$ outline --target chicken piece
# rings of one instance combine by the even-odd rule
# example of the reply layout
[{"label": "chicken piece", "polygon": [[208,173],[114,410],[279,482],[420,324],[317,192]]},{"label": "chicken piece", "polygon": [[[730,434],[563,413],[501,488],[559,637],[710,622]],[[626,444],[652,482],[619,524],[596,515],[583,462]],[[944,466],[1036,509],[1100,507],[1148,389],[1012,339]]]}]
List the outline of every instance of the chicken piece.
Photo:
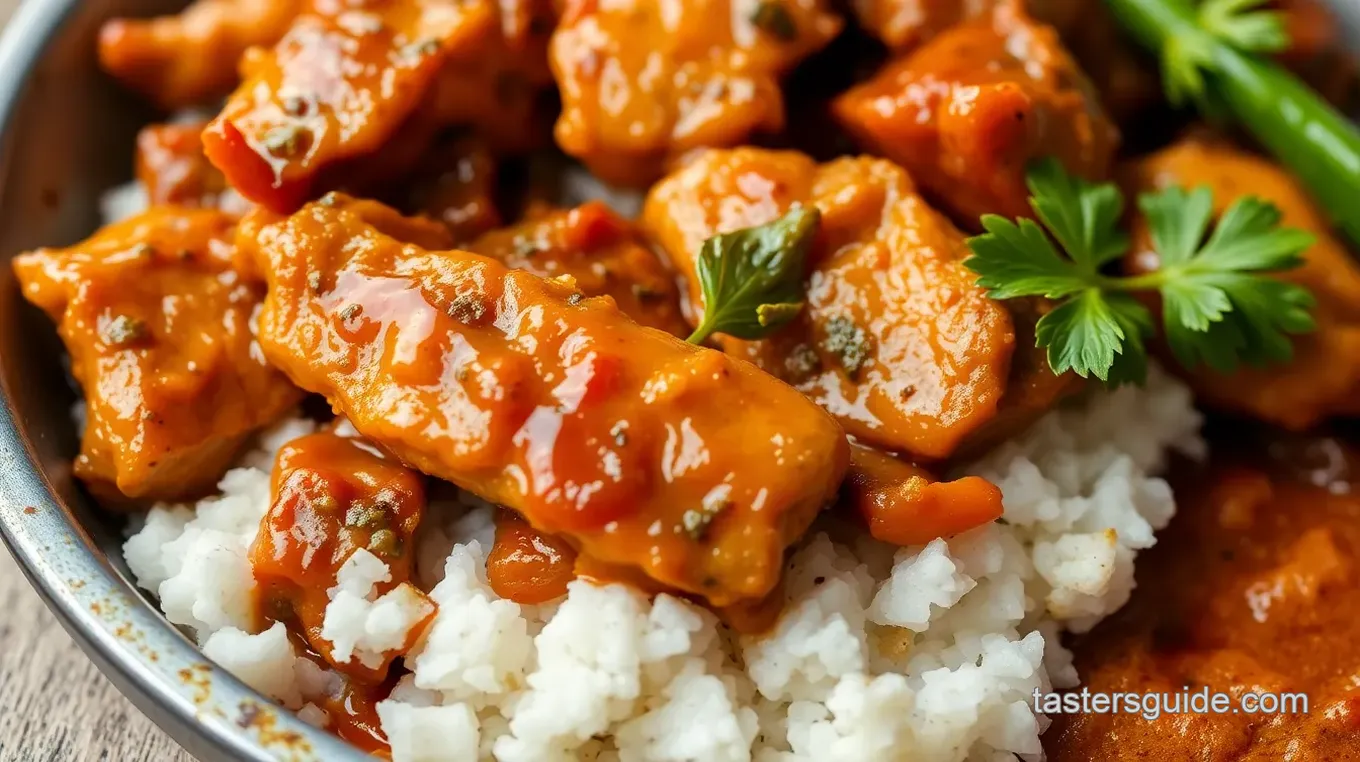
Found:
[{"label": "chicken piece", "polygon": [[925,544],[935,539],[950,537],[996,520],[1003,514],[1002,496],[998,487],[979,477],[969,476],[947,482],[940,481],[926,470],[882,452],[856,444],[851,448],[851,468],[844,487],[845,500],[864,521],[874,539],[905,547]]},{"label": "chicken piece", "polygon": [[[911,51],[957,24],[987,17],[999,7],[1022,8],[1040,22],[1052,25],[1092,83],[1107,111],[1122,123],[1161,101],[1162,89],[1155,61],[1128,37],[1102,0],[854,0],[854,10],[860,24],[899,55]],[[1357,98],[1357,68],[1343,36],[1345,25],[1338,22],[1328,4],[1319,0],[1274,0],[1268,4],[1282,13],[1292,45],[1276,57],[1336,105],[1355,105]]]},{"label": "chicken piece", "polygon": [[168,499],[197,496],[215,484],[252,430],[274,420],[299,401],[303,394],[265,362],[252,330],[251,321],[264,290],[246,283],[230,268],[233,218],[216,211],[155,207],[140,215],[105,228],[86,241],[66,249],[42,249],[15,257],[14,268],[25,297],[56,321],[71,358],[71,373],[85,392],[87,424],[73,471],[100,497],[117,502],[125,498]]},{"label": "chicken piece", "polygon": [[[358,548],[368,550],[387,565],[391,577],[375,591],[381,595],[408,583],[413,571],[414,535],[426,506],[423,477],[361,440],[325,431],[289,441],[279,452],[272,475],[272,501],[249,552],[263,614],[269,619],[288,622],[329,665],[363,684],[382,682],[394,657],[411,645],[385,654],[381,660],[335,659],[332,642],[322,636],[326,610],[341,567]],[[433,608],[424,594],[410,585],[407,594]],[[415,626],[411,639],[422,630]]]},{"label": "chicken piece", "polygon": [[[1295,179],[1286,171],[1270,161],[1211,137],[1190,137],[1124,168],[1124,186],[1130,195],[1177,185],[1187,188],[1206,186],[1213,190],[1216,214],[1247,192],[1275,204],[1282,213],[1281,226],[1303,229],[1315,235],[1318,241],[1304,253],[1305,265],[1278,277],[1307,287],[1316,298],[1316,332],[1293,337],[1294,355],[1291,363],[1258,369],[1244,368],[1227,376],[1202,366],[1189,374],[1189,381],[1201,400],[1219,408],[1249,415],[1292,430],[1303,430],[1333,415],[1360,414],[1360,268]],[[1124,263],[1131,273],[1148,272],[1158,267],[1145,219],[1138,213],[1133,221],[1133,254]]]},{"label": "chicken piece", "polygon": [[190,107],[223,95],[237,83],[237,62],[251,46],[271,46],[283,35],[303,4],[300,0],[196,0],[179,14],[146,19],[112,18],[101,27],[97,48],[101,67],[166,110]]},{"label": "chicken piece", "polygon": [[694,147],[739,145],[754,131],[777,132],[784,126],[784,104],[778,78],[839,34],[843,22],[829,11],[827,0],[698,0],[682,3],[659,0],[568,0],[558,29],[551,42],[550,59],[564,106],[554,132],[562,150],[583,160],[602,179],[624,185],[644,185],[662,173],[668,160]]},{"label": "chicken piece", "polygon": [[469,251],[491,257],[514,269],[524,270],[546,278],[571,277],[578,289],[587,296],[610,296],[623,313],[639,323],[680,336],[689,335],[688,327],[680,313],[678,293],[672,275],[632,229],[630,225],[601,202],[593,201],[568,211],[545,211],[518,225],[487,234],[468,246]]},{"label": "chicken piece", "polygon": [[441,125],[470,125],[493,150],[504,153],[519,153],[542,147],[550,142],[549,119],[538,107],[540,96],[551,89],[553,81],[547,58],[549,39],[556,24],[555,0],[497,0],[500,24],[482,37],[479,44],[468,44],[451,49],[425,107]]},{"label": "chicken piece", "polygon": [[203,153],[201,135],[205,122],[153,124],[143,128],[138,134],[135,160],[136,176],[145,189],[149,204],[204,208],[217,208],[235,215],[245,214],[250,205],[230,188],[221,172],[211,165]]},{"label": "chicken piece", "polygon": [[968,437],[954,454],[956,460],[970,460],[979,457],[1022,432],[1062,400],[1086,388],[1088,381],[1070,372],[1055,376],[1049,364],[1047,349],[1037,346],[1035,333],[1038,320],[1054,307],[1052,302],[1038,298],[1018,298],[1004,301],[1016,331],[1015,343],[1006,390],[996,415]]},{"label": "chicken piece", "polygon": [[861,24],[897,54],[910,52],[956,25],[988,18],[999,8],[1025,10],[1038,21],[1053,26],[1088,76],[1106,107],[1114,114],[1124,116],[1133,114],[1156,101],[1162,89],[1154,66],[1143,52],[1126,37],[1101,0],[854,0],[854,10]]},{"label": "chicken piece", "polygon": [[429,251],[386,235],[396,213],[379,205],[332,194],[284,219],[258,211],[245,221],[238,244],[251,252],[269,281],[269,296],[259,319],[265,354],[305,388],[324,394],[367,437],[416,467],[520,513],[539,531],[563,536],[583,553],[607,564],[634,568],[665,584],[722,604],[766,594],[779,578],[784,551],[834,495],[847,466],[849,445],[836,421],[799,394],[749,365],[632,322],[607,298],[587,298],[569,285],[508,268],[493,259],[460,251]]},{"label": "chicken piece", "polygon": [[400,185],[409,187],[410,207],[416,213],[443,222],[457,242],[468,241],[501,225],[503,221],[495,203],[496,161],[481,141],[464,138],[437,147],[424,159],[416,177]]},{"label": "chicken piece", "polygon": [[1145,113],[1162,102],[1164,92],[1156,59],[1130,38],[1102,0],[1029,0],[1024,5],[1036,20],[1054,27],[1092,85],[1105,110],[1119,123]]},{"label": "chicken piece", "polygon": [[[853,437],[886,450],[928,460],[948,459],[997,417],[1000,407],[1011,404],[1008,389],[1040,381],[1010,378],[1017,329],[1007,308],[989,298],[961,262],[968,254],[962,233],[921,199],[906,172],[886,160],[845,157],[820,166],[802,154],[747,148],[705,153],[657,185],[646,200],[642,226],[687,281],[686,316],[696,326],[702,319],[702,304],[695,259],[703,241],[714,235],[773,221],[794,204],[814,205],[821,213],[821,231],[808,263],[805,308],[792,324],[761,342],[717,337],[724,350],[748,360],[797,387],[830,411]],[[1036,377],[1051,376],[1045,366],[1025,369]],[[1029,399],[1031,418],[1048,406]]]},{"label": "chicken piece", "polygon": [[908,51],[928,41],[958,23],[984,17],[991,13],[997,4],[1007,0],[853,0],[852,5],[855,16],[863,28],[894,51]]},{"label": "chicken piece", "polygon": [[279,212],[290,211],[308,197],[340,184],[358,188],[390,180],[415,167],[442,127],[470,123],[499,148],[523,148],[531,142],[533,107],[539,85],[550,81],[543,56],[533,46],[546,50],[546,39],[540,30],[528,39],[505,39],[499,10],[493,0],[446,3],[394,0],[368,11],[320,3],[298,17],[282,39],[270,50],[253,49],[242,62],[243,81],[204,133],[205,152],[244,196]]},{"label": "chicken piece", "polygon": [[866,146],[905,167],[927,192],[938,198],[962,225],[977,228],[977,218],[988,212],[1013,217],[1030,215],[1024,176],[1028,164],[1039,157],[1056,156],[1071,173],[1096,180],[1105,177],[1119,140],[1116,127],[1107,119],[1089,82],[1059,42],[1054,29],[1036,23],[1011,8],[1000,8],[992,16],[955,26],[910,55],[892,62],[872,79],[841,95],[833,105],[839,121]]}]

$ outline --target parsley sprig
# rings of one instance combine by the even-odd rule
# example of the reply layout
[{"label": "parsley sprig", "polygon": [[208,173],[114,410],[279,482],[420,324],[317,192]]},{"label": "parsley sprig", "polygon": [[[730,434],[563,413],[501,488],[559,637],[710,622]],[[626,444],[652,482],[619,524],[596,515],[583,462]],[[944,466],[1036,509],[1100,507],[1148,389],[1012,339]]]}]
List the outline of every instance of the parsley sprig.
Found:
[{"label": "parsley sprig", "polygon": [[968,240],[973,255],[963,263],[979,275],[978,282],[995,299],[1042,296],[1059,302],[1036,325],[1036,345],[1046,348],[1052,371],[1095,377],[1111,385],[1144,380],[1147,364],[1146,340],[1154,334],[1153,314],[1134,294],[1154,291],[1161,295],[1163,332],[1169,346],[1180,362],[1190,368],[1202,362],[1219,371],[1229,372],[1243,362],[1255,366],[1287,361],[1293,352],[1289,336],[1314,330],[1312,295],[1303,287],[1266,276],[1302,265],[1301,255],[1315,240],[1305,231],[1279,227],[1280,211],[1270,203],[1248,195],[1231,204],[1213,227],[1213,199],[1209,188],[1185,189],[1174,187],[1138,197],[1161,268],[1134,276],[1108,275],[1106,266],[1129,253],[1130,239],[1120,227],[1125,198],[1113,183],[1092,184],[1067,174],[1055,159],[1037,162],[1027,174],[1031,205],[1043,227],[1030,218],[1014,221],[991,214],[980,219],[986,233]]},{"label": "parsley sprig", "polygon": [[701,343],[714,333],[723,333],[743,339],[760,339],[792,320],[802,310],[804,263],[820,225],[820,215],[814,207],[795,207],[782,217],[767,224],[712,236],[703,243],[696,262],[696,270],[702,289],[704,308],[703,320],[687,340],[692,343]]}]

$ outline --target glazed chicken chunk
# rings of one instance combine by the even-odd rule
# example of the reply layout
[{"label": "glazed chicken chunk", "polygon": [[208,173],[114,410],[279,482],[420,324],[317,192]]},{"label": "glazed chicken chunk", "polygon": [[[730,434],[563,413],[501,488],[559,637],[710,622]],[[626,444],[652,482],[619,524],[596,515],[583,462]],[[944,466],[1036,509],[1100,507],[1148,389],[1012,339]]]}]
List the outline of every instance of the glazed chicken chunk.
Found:
[{"label": "glazed chicken chunk", "polygon": [[98,53],[103,68],[165,109],[192,107],[228,92],[237,82],[237,62],[250,47],[271,45],[283,35],[301,7],[303,0],[197,0],[179,14],[147,19],[116,18],[107,22],[100,30]]},{"label": "glazed chicken chunk", "polygon": [[1007,14],[1021,9],[1032,15],[1035,20],[1053,27],[1094,84],[1101,100],[1109,111],[1121,115],[1132,114],[1156,101],[1162,91],[1154,66],[1145,54],[1126,38],[1102,0],[854,0],[854,11],[862,26],[897,53],[907,53],[948,31],[954,26],[988,18],[1000,9]]},{"label": "glazed chicken chunk", "polygon": [[[1010,312],[975,285],[976,275],[961,265],[967,251],[962,233],[922,200],[907,173],[889,161],[846,157],[820,166],[803,154],[747,148],[707,152],[657,185],[645,202],[643,226],[687,280],[687,317],[697,326],[703,314],[695,258],[703,241],[713,235],[771,222],[795,204],[816,206],[820,213],[820,233],[807,266],[805,308],[794,323],[764,340],[747,341],[721,336],[717,339],[725,351],[748,360],[799,388],[834,415],[854,438],[885,450],[927,460],[947,459],[998,416],[1009,385],[1018,329]],[[1041,363],[1032,374],[1053,378]],[[1046,408],[1051,399],[1033,405],[1034,415]]]},{"label": "glazed chicken chunk", "polygon": [[862,27],[894,51],[910,50],[929,40],[955,24],[990,14],[1000,0],[854,0],[852,6],[856,17]]},{"label": "glazed chicken chunk", "polygon": [[[1255,195],[1278,206],[1282,214],[1281,226],[1303,229],[1315,235],[1317,241],[1303,253],[1305,265],[1279,276],[1306,287],[1318,301],[1312,312],[1318,326],[1315,332],[1293,336],[1293,360],[1288,364],[1257,368],[1245,367],[1228,376],[1201,366],[1187,376],[1199,399],[1207,403],[1295,430],[1311,427],[1329,416],[1360,414],[1360,268],[1296,180],[1276,164],[1211,137],[1192,137],[1129,165],[1123,173],[1126,189],[1131,195],[1177,185],[1187,188],[1206,186],[1213,191],[1216,214],[1243,194]],[[1135,216],[1133,254],[1125,264],[1134,273],[1158,268],[1146,222],[1141,215]]]},{"label": "glazed chicken chunk", "polygon": [[[499,147],[516,150],[531,143],[534,123],[532,113],[539,86],[549,81],[545,58],[546,38],[539,24],[513,25],[493,0],[453,3],[395,0],[367,9],[318,2],[297,17],[281,40],[270,49],[253,49],[242,59],[243,81],[203,135],[206,153],[242,196],[280,212],[292,211],[300,202],[333,186],[367,186],[397,177],[415,166],[441,129],[453,125],[472,125]],[[514,3],[515,8],[537,7],[533,4]],[[507,26],[518,38],[506,37]]]},{"label": "glazed chicken chunk", "polygon": [[551,44],[551,66],[561,93],[563,109],[554,132],[561,149],[581,159],[600,177],[619,184],[642,185],[663,173],[667,161],[694,147],[736,145],[755,132],[776,132],[784,125],[784,107],[779,78],[804,58],[824,46],[841,30],[842,21],[829,11],[827,0],[696,0],[688,3],[665,0],[569,0]]},{"label": "glazed chicken chunk", "polygon": [[521,224],[484,235],[469,245],[468,250],[494,258],[514,269],[524,270],[546,278],[569,277],[585,296],[610,296],[624,314],[641,324],[681,336],[689,334],[688,327],[681,316],[677,291],[673,278],[654,253],[632,229],[630,225],[601,202],[593,201],[571,210],[561,211],[541,210]]},{"label": "glazed chicken chunk", "polygon": [[1060,160],[1069,172],[1096,180],[1107,174],[1118,140],[1118,131],[1104,113],[1093,88],[1060,43],[1054,30],[1007,6],[990,15],[952,27],[908,56],[893,61],[870,80],[841,95],[833,105],[839,121],[869,149],[900,164],[963,225],[976,228],[978,217],[989,212],[1015,218],[1030,215],[1024,176],[1029,162],[1049,155]]},{"label": "glazed chicken chunk", "polygon": [[103,499],[168,499],[198,495],[218,481],[251,431],[274,420],[299,401],[303,394],[266,362],[251,327],[264,290],[243,281],[230,266],[234,219],[217,211],[156,207],[134,218],[106,227],[88,240],[66,249],[42,249],[16,257],[13,264],[25,297],[54,319],[71,358],[72,374],[84,391],[87,423],[73,471]]},{"label": "glazed chicken chunk", "polygon": [[515,510],[541,531],[561,535],[597,562],[633,569],[667,585],[722,605],[767,594],[778,581],[785,548],[801,535],[821,507],[833,498],[847,466],[848,444],[836,421],[797,392],[745,363],[629,321],[611,299],[587,297],[567,282],[548,280],[469,252],[428,250],[383,233],[406,224],[388,208],[331,194],[284,219],[259,210],[244,222],[239,242],[268,279],[269,295],[260,318],[262,344],[269,359],[303,387],[322,394],[366,437],[416,468]]}]

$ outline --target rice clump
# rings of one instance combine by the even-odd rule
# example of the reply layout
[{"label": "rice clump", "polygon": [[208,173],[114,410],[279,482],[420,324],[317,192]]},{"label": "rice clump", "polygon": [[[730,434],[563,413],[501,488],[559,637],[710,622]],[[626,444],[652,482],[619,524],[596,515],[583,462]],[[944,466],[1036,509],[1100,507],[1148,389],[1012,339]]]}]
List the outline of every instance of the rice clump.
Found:
[{"label": "rice clump", "polygon": [[[1173,493],[1159,474],[1170,451],[1200,454],[1199,417],[1184,386],[1154,368],[1146,387],[1096,393],[1049,416],[966,470],[994,481],[1004,493],[1004,519],[956,537],[899,550],[825,519],[792,555],[786,571],[787,609],[773,632],[761,637],[736,636],[705,609],[667,594],[651,599],[625,586],[573,582],[565,598],[535,607],[498,599],[485,580],[484,563],[491,536],[491,509],[468,495],[455,505],[431,506],[417,551],[419,590],[383,609],[365,585],[385,570],[337,585],[326,618],[326,636],[343,652],[367,662],[400,654],[411,671],[377,708],[396,762],[607,760],[638,762],[976,760],[1039,759],[1045,719],[1031,711],[1031,691],[1076,685],[1078,677],[1059,639],[1062,630],[1085,631],[1125,602],[1133,587],[1133,560],[1175,512]],[[157,505],[124,548],[137,583],[157,596],[167,619],[194,632],[209,657],[320,727],[330,720],[313,701],[337,689],[338,677],[296,654],[281,625],[251,633],[252,579],[246,553],[268,505],[272,451],[312,428],[307,421],[291,421],[262,436],[259,450],[221,480],[221,495],[190,505]],[[417,638],[406,637],[430,606],[436,614]]]}]

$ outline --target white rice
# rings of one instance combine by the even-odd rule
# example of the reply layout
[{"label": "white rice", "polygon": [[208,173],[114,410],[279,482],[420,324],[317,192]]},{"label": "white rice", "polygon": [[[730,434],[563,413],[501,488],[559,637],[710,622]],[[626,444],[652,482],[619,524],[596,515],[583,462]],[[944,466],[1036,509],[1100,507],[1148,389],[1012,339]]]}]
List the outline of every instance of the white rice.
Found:
[{"label": "white rice", "polygon": [[[829,761],[1038,759],[1045,719],[1031,711],[1031,691],[1075,685],[1078,677],[1059,639],[1063,630],[1084,631],[1124,603],[1133,587],[1133,560],[1175,512],[1174,496],[1158,474],[1171,450],[1200,454],[1199,418],[1186,387],[1155,369],[1146,387],[1098,393],[1053,414],[967,470],[993,480],[1004,492],[1005,518],[957,537],[897,550],[828,520],[793,553],[786,572],[788,605],[774,632],[762,637],[737,637],[702,608],[667,594],[649,598],[624,586],[572,582],[566,598],[537,607],[499,599],[485,581],[484,558],[490,539],[491,510],[467,495],[458,506],[432,506],[417,549],[418,581],[429,597],[413,592],[378,614],[371,583],[387,572],[372,555],[355,562],[368,570],[336,585],[323,632],[340,651],[364,660],[391,653],[433,604],[436,614],[404,659],[411,671],[378,710],[397,762],[603,760],[673,762],[688,760]],[[158,595],[168,619],[195,631],[209,657],[318,725],[329,720],[311,701],[335,687],[334,676],[296,656],[279,626],[247,635],[252,585],[245,553],[266,510],[272,450],[312,427],[296,420],[273,430],[246,463],[222,479],[222,495],[190,506],[157,506],[124,549],[137,583]]]},{"label": "white rice", "polygon": [[404,582],[380,596],[376,595],[377,584],[391,582],[391,573],[387,565],[369,551],[361,548],[355,551],[337,571],[337,584],[327,591],[330,602],[325,611],[321,637],[334,645],[331,656],[337,663],[344,664],[355,660],[372,670],[381,667],[387,654],[399,651],[406,643],[411,630],[434,612],[435,606],[423,593],[410,584]]},{"label": "white rice", "polygon": [[133,180],[105,191],[100,198],[100,210],[104,224],[119,222],[132,217],[146,210],[149,204],[146,188],[138,180]]}]

